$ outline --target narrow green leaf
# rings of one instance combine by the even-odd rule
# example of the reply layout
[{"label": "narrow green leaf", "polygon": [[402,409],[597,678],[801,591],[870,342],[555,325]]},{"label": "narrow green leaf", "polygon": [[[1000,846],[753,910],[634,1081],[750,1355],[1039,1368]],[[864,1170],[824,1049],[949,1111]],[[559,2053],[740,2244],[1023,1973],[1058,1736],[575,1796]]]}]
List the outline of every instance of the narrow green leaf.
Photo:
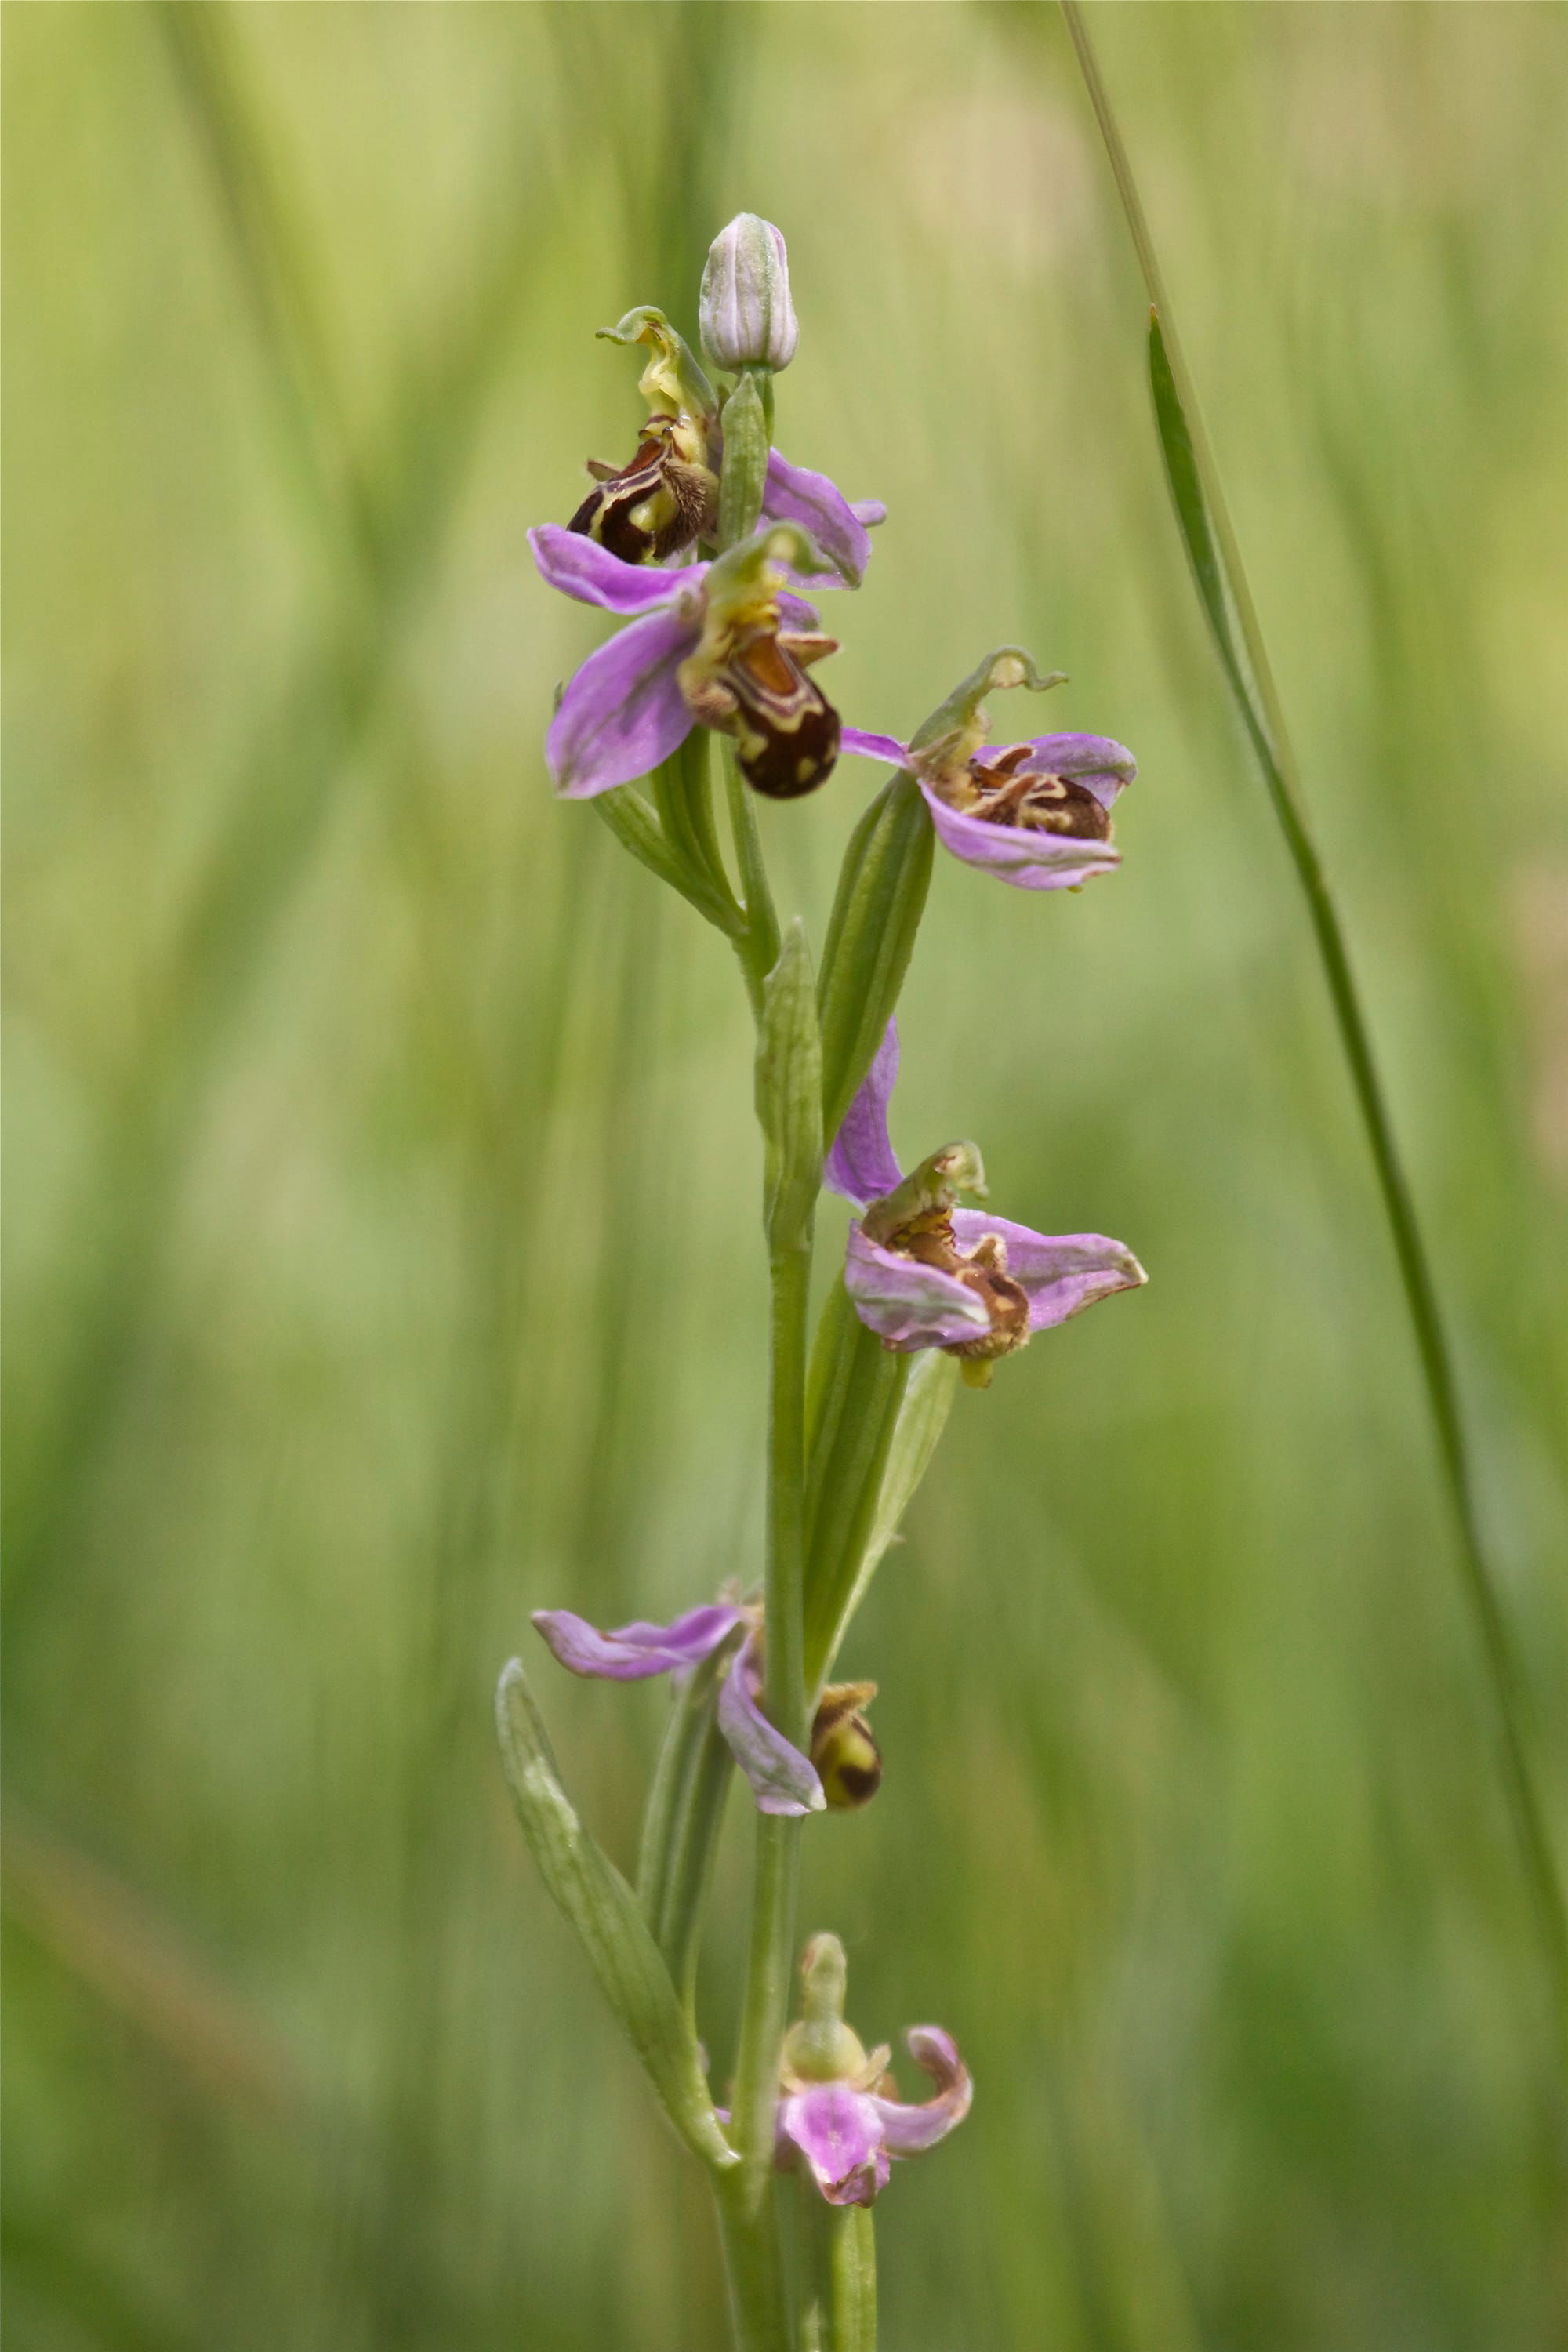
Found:
[{"label": "narrow green leaf", "polygon": [[840,1283],[826,1301],[813,1358],[808,1404],[808,1467],[805,1652],[808,1687],[815,1693],[830,1674],[846,1632],[934,1454],[958,1385],[958,1361],[937,1349],[900,1356],[886,1349],[859,1321]]},{"label": "narrow green leaf", "polygon": [[719,529],[721,547],[728,550],[756,531],[761,513],[769,454],[769,435],[761,392],[752,372],[741,374],[721,413],[724,449],[720,493]]},{"label": "narrow green leaf", "polygon": [[929,812],[914,777],[901,772],[881,793],[860,819],[846,852],[823,954],[819,995],[824,1081],[823,1128],[827,1139],[834,1138],[880,1043],[907,971],[929,887],[935,836]]},{"label": "narrow green leaf", "polygon": [[722,899],[711,878],[673,846],[658,816],[631,784],[595,795],[591,803],[600,819],[634,856],[686,898],[705,919],[732,938],[744,931],[744,919],[726,888]]},{"label": "narrow green leaf", "polygon": [[714,822],[710,775],[709,748],[711,739],[707,730],[695,726],[679,749],[653,772],[651,782],[660,825],[668,851],[689,877],[698,877],[706,894],[725,914],[724,928],[738,931],[742,921],[725,872]]},{"label": "narrow green leaf", "polygon": [[957,1358],[928,1347],[916,1357],[900,1403],[877,1489],[877,1498],[858,1556],[843,1562],[832,1599],[832,1617],[806,1645],[806,1671],[827,1678],[852,1619],[885,1553],[898,1535],[898,1526],[931,1463],[960,1384]]},{"label": "narrow green leaf", "polygon": [[779,957],[765,982],[756,1058],[756,1107],[765,1142],[765,1225],[772,1252],[775,1256],[805,1246],[821,1180],[823,1156],[821,1053],[815,979],[803,926],[797,917],[785,932]]},{"label": "narrow green leaf", "polygon": [[1158,436],[1175,514],[1199,594],[1227,681],[1239,705],[1242,719],[1270,770],[1274,765],[1267,725],[1238,647],[1223,561],[1186,416],[1177,391],[1157,312],[1152,311],[1150,328],[1150,376]]},{"label": "narrow green leaf", "polygon": [[734,1759],[716,1724],[716,1696],[726,1659],[721,1652],[697,1666],[676,1694],[645,1814],[637,1890],[645,1917],[690,2014],[706,1900]]},{"label": "narrow green leaf", "polygon": [[630,1887],[584,1830],[563,1788],[545,1730],[520,1661],[512,1659],[502,1673],[497,1696],[498,1730],[505,1772],[526,1838],[547,1890],[578,1936],[603,1990],[626,2033],[673,2126],[691,2151],[714,2168],[728,2169],[738,2161],[721,2130],[704,2079],[698,2047],[669,1975]]},{"label": "narrow green leaf", "polygon": [[887,1349],[860,1320],[841,1280],[835,1281],[825,1302],[813,1350],[807,1389],[805,1602],[805,1661],[808,1689],[814,1696],[819,1688],[847,1603],[858,1575],[913,1358]]}]

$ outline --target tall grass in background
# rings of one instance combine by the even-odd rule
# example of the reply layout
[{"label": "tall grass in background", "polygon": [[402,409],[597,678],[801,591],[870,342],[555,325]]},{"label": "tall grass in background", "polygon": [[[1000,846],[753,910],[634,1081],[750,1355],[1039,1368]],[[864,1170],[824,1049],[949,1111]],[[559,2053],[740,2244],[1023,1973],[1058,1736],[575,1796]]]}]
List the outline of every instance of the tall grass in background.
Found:
[{"label": "tall grass in background", "polygon": [[[623,861],[589,813],[551,804],[537,747],[552,684],[593,641],[592,620],[549,608],[521,534],[625,440],[628,386],[592,330],[669,285],[689,285],[717,224],[743,205],[776,218],[814,307],[782,388],[811,447],[893,513],[836,665],[836,698],[859,723],[899,730],[985,645],[1016,635],[1071,672],[1056,724],[1110,728],[1140,754],[1115,882],[1040,910],[947,870],[931,905],[900,1109],[917,1136],[972,1131],[1018,1214],[1125,1234],[1155,1278],[1131,1315],[1073,1325],[976,1398],[869,1604],[889,1794],[874,1824],[848,1817],[816,1841],[805,1912],[848,1944],[866,2023],[939,2010],[979,2084],[963,2143],[883,2210],[887,2341],[1047,2345],[1065,2352],[1335,2345],[1545,2351],[1568,2322],[1532,1922],[1507,1841],[1486,1696],[1459,1599],[1376,1208],[1288,877],[1228,720],[1170,527],[1142,379],[1142,310],[1069,55],[1033,7],[696,5],[13,10],[6,93],[10,1099],[8,2267],[12,2326],[44,2352],[81,2347],[689,2347],[720,2339],[720,2294],[700,2187],[676,2167],[516,1846],[488,1743],[494,1664],[530,1609],[567,1591],[598,1621],[660,1613],[755,1551],[763,1370],[734,1335],[756,1327],[747,1131],[731,1104],[750,1045],[721,948]],[[1479,1436],[1483,1505],[1559,1821],[1568,1631],[1562,16],[1555,9],[1124,7],[1095,16],[1226,470],[1331,868],[1341,877]],[[627,1748],[657,1735],[658,1705],[559,1693],[573,1782],[624,1857]],[[770,843],[821,934],[834,845],[768,811]],[[869,787],[847,764],[831,790],[844,833]]]}]

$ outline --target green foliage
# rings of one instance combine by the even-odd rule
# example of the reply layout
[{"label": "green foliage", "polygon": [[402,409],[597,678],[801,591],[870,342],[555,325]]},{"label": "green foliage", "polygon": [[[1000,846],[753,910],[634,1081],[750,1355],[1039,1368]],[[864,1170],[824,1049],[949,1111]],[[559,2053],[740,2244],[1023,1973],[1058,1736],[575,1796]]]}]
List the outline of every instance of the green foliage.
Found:
[{"label": "green foliage", "polygon": [[[1098,1308],[960,1393],[937,1458],[844,1644],[842,1672],[879,1683],[886,1781],[865,1811],[807,1826],[802,1916],[852,1958],[853,2020],[869,2043],[919,2017],[951,2025],[976,2080],[972,2118],[876,2210],[884,2340],[900,2352],[1548,2352],[1563,2336],[1559,2182],[1533,1932],[1364,1150],[1268,809],[1235,730],[1172,525],[1148,409],[1145,304],[1052,10],[731,7],[13,9],[7,18],[7,2318],[35,2352],[708,2352],[727,2327],[707,2203],[519,1839],[494,1760],[498,1664],[565,1604],[602,1622],[669,1615],[759,1560],[764,1367],[751,1024],[726,941],[552,797],[538,754],[553,688],[605,625],[535,586],[522,531],[583,496],[586,456],[625,462],[641,414],[626,357],[593,339],[624,300],[661,299],[693,336],[701,261],[742,205],[790,239],[799,356],[779,383],[776,441],[858,496],[887,499],[865,589],[824,601],[844,650],[814,673],[849,719],[897,734],[991,644],[1017,641],[1072,678],[1047,724],[1110,731],[1137,751],[1122,868],[1080,897],[1008,891],[939,856],[902,1002],[897,1147],[912,1165],[934,1139],[973,1134],[997,1198],[1043,1228],[1122,1235],[1151,1269],[1148,1289]],[[1298,740],[1313,824],[1338,882],[1451,1303],[1489,1529],[1506,1580],[1555,1821],[1567,1789],[1560,20],[1550,9],[1130,7],[1094,19],[1168,267]],[[528,1653],[575,1803],[628,1870],[668,1701],[658,1687],[583,1686]],[[837,858],[883,776],[853,761],[793,808],[748,796],[787,911],[826,940]],[[721,2074],[742,1956],[740,1804],[720,1860],[703,1989]]]},{"label": "green foliage", "polygon": [[797,918],[784,932],[780,956],[765,984],[758,1036],[755,1078],[756,1108],[765,1144],[764,1218],[770,1253],[776,1256],[809,1246],[812,1214],[817,1196],[824,1154],[821,1044],[817,1024],[816,979],[801,921]]},{"label": "green foliage", "polygon": [[690,2022],[683,2015],[668,1969],[630,1887],[584,1828],[561,1783],[559,1770],[521,1663],[514,1658],[503,1671],[497,1696],[497,1717],[502,1762],[525,1836],[545,1887],[574,1933],[606,2000],[626,2032],[676,2131],[694,2154],[711,2166],[727,2170],[736,2162],[714,2116]]},{"label": "green foliage", "polygon": [[835,1135],[878,1050],[904,982],[926,901],[933,857],[933,826],[922,796],[911,775],[899,773],[886,785],[858,824],[845,855],[823,952],[820,985],[824,1088],[824,1133]]}]

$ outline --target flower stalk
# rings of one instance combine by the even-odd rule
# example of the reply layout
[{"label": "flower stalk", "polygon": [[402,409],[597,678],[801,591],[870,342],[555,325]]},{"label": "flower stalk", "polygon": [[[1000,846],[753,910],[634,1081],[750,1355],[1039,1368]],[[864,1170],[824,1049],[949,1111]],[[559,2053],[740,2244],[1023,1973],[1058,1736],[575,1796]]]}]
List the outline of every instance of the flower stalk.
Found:
[{"label": "flower stalk", "polygon": [[874,2218],[869,2207],[854,2206],[830,2210],[827,2215],[831,2315],[830,2352],[877,2352],[877,2285]]},{"label": "flower stalk", "polygon": [[[908,742],[844,726],[814,671],[836,648],[805,595],[860,585],[883,513],[773,446],[773,383],[799,340],[782,236],[743,214],[714,241],[700,303],[703,349],[718,388],[659,310],[629,310],[607,340],[647,353],[638,387],[647,411],[628,462],[590,461],[591,488],[566,523],[536,526],[530,541],[546,584],[620,625],[560,690],[545,753],[560,797],[592,800],[620,842],[731,942],[755,1024],[754,1103],[763,1144],[762,1223],[769,1280],[765,1542],[760,1584],[737,1579],[670,1620],[599,1628],[564,1608],[536,1611],[534,1627],[563,1667],[604,1681],[670,1680],[674,1704],[646,1802],[635,1892],[595,1843],[567,1798],[520,1663],[507,1667],[498,1702],[504,1768],[545,1886],[574,1931],[676,2133],[710,2170],[741,2352],[875,2352],[876,2264],[870,2207],[900,2161],[929,2150],[968,2113],[971,2079],[945,2030],[917,2025],[905,2037],[931,2095],[903,2099],[885,2044],[868,2053],[845,2021],[846,1956],[831,1934],[805,1948],[800,2020],[788,2029],[804,1822],[821,1812],[858,1817],[881,1789],[884,1763],[868,1717],[875,1682],[829,1679],[848,1624],[931,1458],[962,1374],[977,1385],[1038,1330],[1143,1277],[1125,1246],[1098,1235],[1047,1236],[955,1203],[984,1182],[974,1148],[949,1145],[904,1175],[889,1140],[886,1113],[899,1052],[892,1020],[931,885],[936,843],[980,871],[1028,888],[1073,887],[1116,866],[1109,808],[1134,767],[1110,739],[1059,735],[987,751],[981,697],[994,687],[1055,684],[1016,647],[987,656]],[[816,970],[800,919],[779,922],[752,794],[793,803],[832,780],[842,750],[887,760],[897,769],[854,828]],[[755,1819],[748,1956],[728,2106],[715,2105],[697,2031],[697,1976],[708,1890],[736,1763]],[[816,1211],[825,1181],[855,1207],[843,1274],[832,1276],[807,1376]],[[792,2298],[780,2227],[786,2213],[810,2242],[812,2284]],[[721,746],[732,866],[713,807],[711,736]]]}]

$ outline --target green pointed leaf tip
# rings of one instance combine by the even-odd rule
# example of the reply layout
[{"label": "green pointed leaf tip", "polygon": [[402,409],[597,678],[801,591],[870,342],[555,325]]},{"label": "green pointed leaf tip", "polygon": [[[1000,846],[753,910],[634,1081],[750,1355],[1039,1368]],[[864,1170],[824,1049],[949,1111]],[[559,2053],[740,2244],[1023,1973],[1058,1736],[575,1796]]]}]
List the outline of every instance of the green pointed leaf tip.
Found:
[{"label": "green pointed leaf tip", "polygon": [[583,1826],[561,1783],[548,1738],[520,1660],[512,1659],[502,1673],[497,1693],[497,1718],[502,1764],[525,1836],[547,1891],[573,1928],[677,2133],[694,2154],[713,2168],[727,2171],[738,2162],[716,2118],[695,2041],[665,1964],[631,1889]]},{"label": "green pointed leaf tip", "polygon": [[897,1003],[918,932],[931,878],[934,835],[930,812],[914,777],[903,772],[892,780],[864,814],[847,847],[823,954],[819,992],[824,1086],[823,1130],[831,1142],[874,1057]]},{"label": "green pointed leaf tip", "polygon": [[821,1050],[815,978],[803,926],[798,918],[785,930],[779,958],[765,983],[756,1060],[756,1108],[765,1144],[765,1223],[771,1250],[775,1255],[805,1246],[820,1183],[823,1157]]}]

